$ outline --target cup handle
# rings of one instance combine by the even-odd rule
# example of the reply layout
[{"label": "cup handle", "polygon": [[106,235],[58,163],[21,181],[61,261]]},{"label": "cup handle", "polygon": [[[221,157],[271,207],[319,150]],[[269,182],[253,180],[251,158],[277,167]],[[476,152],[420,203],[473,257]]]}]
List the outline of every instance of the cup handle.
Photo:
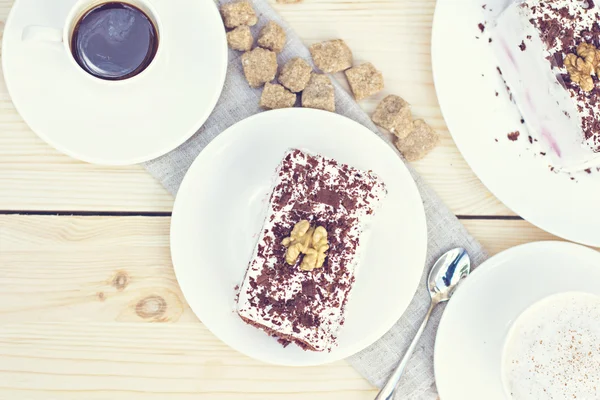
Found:
[{"label": "cup handle", "polygon": [[63,42],[62,30],[55,28],[43,26],[32,25],[24,28],[21,37],[22,41],[33,42],[61,43]]}]

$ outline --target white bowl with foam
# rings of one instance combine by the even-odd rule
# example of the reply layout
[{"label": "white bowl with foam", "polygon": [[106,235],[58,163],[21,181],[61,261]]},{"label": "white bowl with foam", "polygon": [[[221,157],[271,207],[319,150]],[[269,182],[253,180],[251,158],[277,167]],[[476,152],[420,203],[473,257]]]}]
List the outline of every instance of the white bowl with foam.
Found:
[{"label": "white bowl with foam", "polygon": [[[560,330],[566,321],[583,321],[582,326],[587,326],[586,317],[570,315],[558,320],[544,308],[548,303],[552,307],[557,307],[556,296],[574,296],[583,298],[600,296],[600,253],[587,247],[565,242],[536,242],[512,248],[489,259],[475,270],[459,288],[448,305],[439,326],[434,354],[435,374],[440,397],[445,400],[468,400],[472,399],[503,400],[509,398],[510,377],[506,365],[520,355],[527,354],[527,349],[513,348],[514,340],[530,337],[526,333],[531,330],[531,324],[540,320],[539,306],[548,319],[545,323]],[[550,362],[559,352],[549,348],[545,350],[536,347],[534,357],[545,364],[540,366],[539,371],[569,371],[566,366]],[[537,334],[545,336],[538,339],[558,342],[565,338],[548,335],[549,330],[544,328]],[[566,305],[563,309],[573,313],[586,308]],[[562,393],[556,393],[555,398],[564,398]],[[580,376],[573,374],[575,379],[584,377],[583,371]],[[595,311],[590,313],[588,319],[593,317]],[[536,380],[536,375],[532,373],[531,378]]]}]

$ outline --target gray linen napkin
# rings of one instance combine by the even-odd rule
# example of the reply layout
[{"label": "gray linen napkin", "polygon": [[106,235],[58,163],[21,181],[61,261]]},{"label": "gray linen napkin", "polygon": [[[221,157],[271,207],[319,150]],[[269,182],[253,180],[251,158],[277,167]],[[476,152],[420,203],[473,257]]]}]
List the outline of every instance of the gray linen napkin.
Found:
[{"label": "gray linen napkin", "polygon": [[[351,365],[373,384],[380,387],[403,354],[419,326],[430,303],[424,284],[429,268],[437,257],[453,247],[463,246],[471,256],[474,266],[487,258],[484,250],[466,231],[462,225],[414,170],[408,165],[420,191],[424,203],[428,227],[428,251],[426,264],[421,283],[410,306],[394,327],[373,345],[348,359]],[[230,51],[226,82],[220,99],[214,111],[199,132],[178,148],[166,155],[143,164],[174,196],[187,170],[196,157],[209,142],[227,128],[239,121],[262,111],[258,106],[261,90],[250,88],[244,78],[240,60],[241,52]],[[443,307],[439,307],[433,315],[430,323],[405,373],[397,399],[437,399],[433,370],[433,351],[435,334]],[[254,6],[259,16],[259,23],[252,29],[255,37],[259,29],[270,19],[286,28],[288,40],[284,51],[278,55],[279,66],[291,58],[299,56],[311,62],[310,54],[299,38],[281,19],[265,0],[254,0]],[[336,81],[336,112],[362,124],[380,136],[385,137],[348,93]]]}]

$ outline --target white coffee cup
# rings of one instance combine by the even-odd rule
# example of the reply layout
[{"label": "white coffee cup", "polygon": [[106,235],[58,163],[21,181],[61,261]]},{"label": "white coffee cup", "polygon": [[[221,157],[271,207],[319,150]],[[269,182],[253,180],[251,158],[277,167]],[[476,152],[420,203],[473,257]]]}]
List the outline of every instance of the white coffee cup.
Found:
[{"label": "white coffee cup", "polygon": [[93,79],[99,79],[108,82],[123,82],[119,80],[105,80],[89,73],[82,68],[76,61],[73,55],[71,44],[74,31],[78,23],[85,15],[89,11],[104,4],[117,2],[127,4],[139,9],[147,16],[155,27],[158,38],[158,49],[149,65],[142,71],[136,75],[126,79],[126,81],[136,78],[145,73],[151,68],[161,49],[160,42],[160,38],[162,27],[156,12],[150,0],[127,0],[123,1],[107,0],[78,0],[73,6],[69,12],[62,27],[31,25],[25,27],[22,32],[21,38],[23,41],[38,42],[47,46],[53,46],[60,50],[65,51],[75,66],[81,71]]}]

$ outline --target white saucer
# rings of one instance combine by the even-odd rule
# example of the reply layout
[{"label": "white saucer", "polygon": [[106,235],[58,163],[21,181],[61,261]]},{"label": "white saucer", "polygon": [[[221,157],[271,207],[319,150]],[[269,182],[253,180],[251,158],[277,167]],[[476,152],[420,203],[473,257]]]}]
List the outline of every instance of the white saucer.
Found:
[{"label": "white saucer", "polygon": [[434,357],[436,384],[441,398],[445,400],[468,400],[472,399],[505,400],[506,396],[502,379],[502,359],[505,342],[513,322],[527,309],[539,301],[554,294],[569,292],[580,292],[600,295],[600,253],[585,247],[565,242],[538,242],[512,248],[493,257],[477,268],[461,285],[446,308],[438,329]]},{"label": "white saucer", "polygon": [[219,97],[225,78],[227,63],[227,51],[224,27],[213,0],[178,0],[176,6],[172,0],[150,0],[158,20],[160,40],[158,53],[150,66],[139,75],[131,79],[114,82],[97,79],[83,71],[59,43],[21,40],[25,26],[35,25],[61,29],[76,0],[20,0],[15,3],[5,26],[2,53],[4,76],[13,102],[26,123],[44,140],[62,152],[81,160],[93,163],[115,165],[134,164],[161,156],[183,143],[197,131],[209,116]]},{"label": "white saucer", "polygon": [[[550,171],[548,159],[540,154],[528,140],[528,132],[515,105],[510,100],[501,77],[496,69],[497,63],[488,41],[487,28],[483,35],[477,25],[490,17],[491,13],[499,12],[509,0],[438,0],[434,21],[432,45],[432,55],[434,78],[438,97],[445,120],[456,144],[469,165],[490,191],[512,210],[530,222],[555,235],[574,241],[600,247],[600,172],[594,170],[591,174],[580,172],[571,177],[564,173],[557,174]],[[507,134],[517,130],[521,132],[519,140],[514,142],[508,140]]]},{"label": "white saucer", "polygon": [[[406,167],[390,146],[362,125],[336,114],[310,109],[286,109],[258,114],[235,125],[217,137],[202,151],[189,170],[179,190],[173,212],[171,231],[171,250],[176,275],[186,299],[200,320],[217,336],[231,347],[255,359],[282,365],[316,365],[345,358],[363,349],[378,339],[397,321],[411,301],[422,274],[426,255],[427,235],[423,205],[417,188]],[[300,148],[329,157],[361,169],[374,171],[386,183],[389,193],[365,234],[355,285],[347,306],[346,322],[340,333],[339,346],[329,353],[305,352],[293,344],[284,349],[277,341],[261,331],[244,323],[235,312],[234,287],[242,281],[264,220],[273,175],[285,152],[291,148]]]}]

